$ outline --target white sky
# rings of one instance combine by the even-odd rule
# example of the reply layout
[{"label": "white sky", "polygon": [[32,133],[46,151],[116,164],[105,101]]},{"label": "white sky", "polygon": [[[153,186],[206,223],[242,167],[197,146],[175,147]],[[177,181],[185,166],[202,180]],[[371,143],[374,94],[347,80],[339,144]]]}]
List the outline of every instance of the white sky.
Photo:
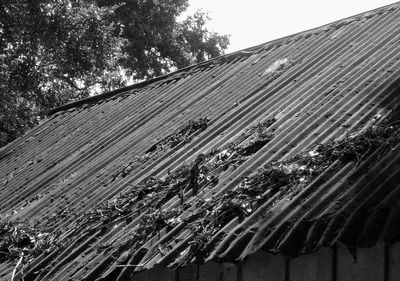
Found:
[{"label": "white sky", "polygon": [[231,34],[230,46],[227,51],[228,53],[257,45],[279,38],[326,24],[338,20],[377,8],[397,2],[394,0],[366,0],[362,1],[354,0],[337,0],[333,1],[313,0],[201,0],[189,0],[190,7],[187,12],[191,14],[200,8],[208,12],[212,19],[207,26],[209,30],[224,34]]}]

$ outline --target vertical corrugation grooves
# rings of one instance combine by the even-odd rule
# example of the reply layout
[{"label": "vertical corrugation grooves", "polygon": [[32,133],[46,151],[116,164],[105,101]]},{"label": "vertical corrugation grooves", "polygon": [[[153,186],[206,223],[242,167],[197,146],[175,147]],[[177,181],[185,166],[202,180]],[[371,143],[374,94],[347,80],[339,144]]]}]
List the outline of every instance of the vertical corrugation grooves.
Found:
[{"label": "vertical corrugation grooves", "polygon": [[286,281],[290,281],[290,269],[291,271],[290,266],[290,258],[286,257],[285,260],[285,275],[284,280]]},{"label": "vertical corrugation grooves", "polygon": [[243,266],[242,261],[239,261],[235,263],[237,270],[237,281],[243,281]]},{"label": "vertical corrugation grooves", "polygon": [[331,247],[332,257],[332,266],[331,264],[332,272],[331,281],[337,281],[338,263],[338,246],[336,244]]},{"label": "vertical corrugation grooves", "polygon": [[384,273],[383,280],[385,281],[389,281],[390,279],[390,269],[391,271],[390,264],[390,248],[391,248],[389,244],[388,243],[384,243],[384,261],[383,259],[384,267]]}]

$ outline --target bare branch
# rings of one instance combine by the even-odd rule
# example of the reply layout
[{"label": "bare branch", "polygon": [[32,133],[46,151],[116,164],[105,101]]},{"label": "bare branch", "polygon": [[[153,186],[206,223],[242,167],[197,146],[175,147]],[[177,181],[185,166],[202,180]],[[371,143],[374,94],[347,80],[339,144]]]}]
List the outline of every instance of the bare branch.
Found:
[{"label": "bare branch", "polygon": [[11,281],[14,281],[15,275],[22,262],[24,255],[24,251],[23,253],[22,251],[21,256],[14,269],[12,273]]}]

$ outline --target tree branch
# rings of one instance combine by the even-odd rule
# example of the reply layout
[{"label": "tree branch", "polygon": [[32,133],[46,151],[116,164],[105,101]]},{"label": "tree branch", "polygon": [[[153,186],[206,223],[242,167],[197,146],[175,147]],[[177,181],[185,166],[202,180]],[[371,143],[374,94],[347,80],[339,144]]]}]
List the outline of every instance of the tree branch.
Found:
[{"label": "tree branch", "polygon": [[68,84],[75,89],[80,91],[87,90],[89,87],[89,85],[88,85],[84,87],[82,87],[82,88],[77,85],[76,84],[71,78],[63,76],[58,76],[58,78],[62,80]]},{"label": "tree branch", "polygon": [[22,262],[24,255],[24,251],[23,253],[22,251],[21,256],[14,269],[12,273],[11,281],[14,281],[15,275]]}]

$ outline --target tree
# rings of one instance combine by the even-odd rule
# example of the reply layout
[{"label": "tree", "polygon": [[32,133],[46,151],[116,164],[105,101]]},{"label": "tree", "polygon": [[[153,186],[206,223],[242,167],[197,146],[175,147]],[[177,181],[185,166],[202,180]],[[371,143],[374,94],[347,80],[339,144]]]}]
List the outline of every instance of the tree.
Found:
[{"label": "tree", "polygon": [[222,54],[229,44],[228,37],[209,32],[204,26],[208,19],[205,13],[199,12],[179,23],[176,18],[188,7],[188,0],[26,0],[1,0],[0,5],[0,146],[23,134],[27,129],[35,125],[52,108],[73,100],[80,99],[100,91],[107,91],[124,85],[128,79],[146,79]]},{"label": "tree", "polygon": [[206,29],[206,24],[209,19],[206,13],[199,11],[182,22],[177,21],[178,16],[188,7],[188,0],[133,0],[129,1],[119,0],[97,0],[99,7],[119,6],[114,10],[115,22],[119,23],[123,30],[116,30],[128,43],[123,47],[127,55],[119,63],[128,71],[128,75],[135,79],[143,79],[167,73],[172,69],[181,68],[223,54],[229,43],[229,36],[210,32]]},{"label": "tree", "polygon": [[116,36],[114,32],[117,28],[117,24],[113,22],[111,16],[113,12],[112,8],[100,8],[95,4],[82,0],[50,0],[44,1],[2,0],[0,7],[0,139],[4,144],[20,135],[30,127],[38,123],[38,119],[44,116],[48,109],[62,104],[70,100],[87,97],[94,87],[103,82],[102,78],[119,69],[116,61],[123,57],[122,47],[125,43],[121,37]]}]

